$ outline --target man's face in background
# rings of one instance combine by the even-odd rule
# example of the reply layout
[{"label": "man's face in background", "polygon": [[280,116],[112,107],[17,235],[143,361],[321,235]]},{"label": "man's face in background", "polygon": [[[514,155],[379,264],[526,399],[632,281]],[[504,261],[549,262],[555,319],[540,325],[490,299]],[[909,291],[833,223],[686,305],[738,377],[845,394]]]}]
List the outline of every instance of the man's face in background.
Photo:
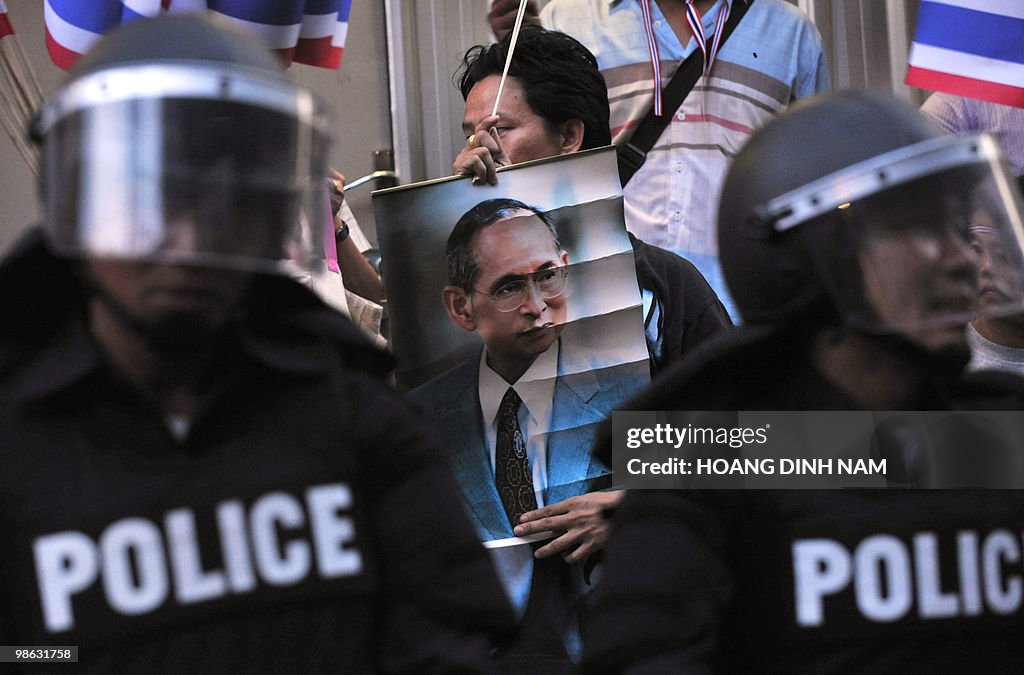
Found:
[{"label": "man's face in background", "polygon": [[[495,126],[507,159],[514,164],[573,152],[579,149],[579,143],[568,143],[562,131],[536,113],[530,106],[519,78],[509,76],[504,84],[498,112],[501,121]],[[501,76],[491,75],[479,81],[471,90],[466,100],[465,114],[462,129],[468,137],[484,118],[490,115],[498,90]]]},{"label": "man's face in background", "polygon": [[1016,331],[1024,330],[1024,282],[1019,252],[1015,252],[1012,242],[1008,242],[1003,234],[1007,225],[1002,223],[986,208],[978,208],[972,215],[970,228],[971,246],[979,258],[979,268],[978,285],[980,322],[1004,324]]},{"label": "man's face in background", "polygon": [[994,310],[1011,306],[1019,308],[1024,291],[1020,286],[1020,267],[1017,263],[1017,258],[1001,233],[1003,225],[997,222],[993,215],[984,209],[977,209],[972,216],[970,231],[972,248],[979,257],[979,302],[981,311]]}]

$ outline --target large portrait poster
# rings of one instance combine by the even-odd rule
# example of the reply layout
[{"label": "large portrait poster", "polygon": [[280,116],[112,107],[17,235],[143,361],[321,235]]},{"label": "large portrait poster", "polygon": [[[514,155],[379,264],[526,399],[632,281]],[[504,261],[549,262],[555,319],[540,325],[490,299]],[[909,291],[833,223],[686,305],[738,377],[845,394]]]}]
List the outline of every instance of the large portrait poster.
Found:
[{"label": "large portrait poster", "polygon": [[498,185],[474,185],[470,179],[453,177],[373,193],[389,308],[391,343],[397,359],[397,385],[422,409],[443,445],[483,541],[512,540],[512,524],[524,512],[611,485],[610,469],[590,454],[596,426],[621,402],[649,381],[648,354],[632,250],[626,231],[614,150],[605,148],[500,169]]}]

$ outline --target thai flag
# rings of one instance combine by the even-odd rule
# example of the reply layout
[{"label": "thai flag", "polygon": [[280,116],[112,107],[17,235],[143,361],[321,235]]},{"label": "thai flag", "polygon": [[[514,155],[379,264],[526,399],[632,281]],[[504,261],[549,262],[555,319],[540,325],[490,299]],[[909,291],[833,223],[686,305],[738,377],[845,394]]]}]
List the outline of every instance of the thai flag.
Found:
[{"label": "thai flag", "polygon": [[279,52],[288,65],[293,61],[321,67],[336,69],[340,63],[347,31],[351,0],[89,0],[45,0],[44,7],[47,47],[52,60],[58,67],[66,69],[100,37],[113,27],[138,19],[156,16],[162,13],[209,11],[217,14],[261,39],[268,47]]},{"label": "thai flag", "polygon": [[1024,107],[1024,2],[1017,0],[923,0],[920,6],[917,30],[910,54],[906,84],[1017,107]]},{"label": "thai flag", "polygon": [[14,29],[7,15],[8,10],[4,0],[0,0],[0,38],[15,34],[14,33]]},{"label": "thai flag", "polygon": [[293,59],[300,63],[332,69],[337,69],[340,64],[347,33],[351,0],[307,0],[299,34],[299,38],[294,50]]}]

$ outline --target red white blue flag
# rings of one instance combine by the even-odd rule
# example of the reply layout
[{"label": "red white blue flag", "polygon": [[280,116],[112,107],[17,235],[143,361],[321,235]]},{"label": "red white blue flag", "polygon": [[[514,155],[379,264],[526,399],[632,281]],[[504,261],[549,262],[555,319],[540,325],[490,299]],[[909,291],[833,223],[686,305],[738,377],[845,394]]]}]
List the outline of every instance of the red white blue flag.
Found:
[{"label": "red white blue flag", "polygon": [[217,14],[261,39],[269,48],[279,52],[287,63],[296,62],[333,69],[340,65],[347,32],[351,0],[89,0],[44,0],[47,47],[52,60],[58,67],[66,69],[99,38],[109,30],[124,23],[165,13],[208,11]]},{"label": "red white blue flag", "polygon": [[909,58],[909,67],[906,81],[909,85],[1012,106],[1024,107],[1024,0],[923,0],[920,5],[917,29]]},{"label": "red white blue flag", "polygon": [[0,0],[0,38],[14,34],[14,29],[7,15],[8,10],[4,0]]}]

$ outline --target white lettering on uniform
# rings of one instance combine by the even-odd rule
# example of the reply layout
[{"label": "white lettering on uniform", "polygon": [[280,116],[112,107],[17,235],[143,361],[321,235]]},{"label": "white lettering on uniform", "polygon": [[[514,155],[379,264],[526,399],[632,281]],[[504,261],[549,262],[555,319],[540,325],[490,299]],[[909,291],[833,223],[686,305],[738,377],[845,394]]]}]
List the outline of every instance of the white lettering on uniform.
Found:
[{"label": "white lettering on uniform", "polygon": [[189,509],[179,509],[166,514],[165,525],[168,537],[172,571],[174,576],[176,598],[181,604],[188,604],[225,595],[226,581],[222,571],[203,572],[196,530],[194,515]]},{"label": "white lettering on uniform", "polygon": [[958,532],[957,539],[960,592],[962,607],[965,615],[972,616],[980,614],[982,610],[980,579],[978,567],[978,538],[977,533],[970,531]]},{"label": "white lettering on uniform", "polygon": [[982,552],[984,575],[984,586],[986,602],[990,609],[999,614],[1009,614],[1020,608],[1022,596],[1022,582],[1019,576],[1010,577],[1003,584],[1002,561],[1015,563],[1020,561],[1020,551],[1016,539],[1006,530],[998,530],[989,535],[984,542]]},{"label": "white lettering on uniform", "polygon": [[[912,602],[909,555],[904,545],[895,537],[888,535],[876,535],[863,540],[855,552],[855,594],[858,607],[865,616],[879,622],[895,621],[907,613]],[[883,593],[881,575],[885,575],[885,585],[888,590],[888,598]]]},{"label": "white lettering on uniform", "polygon": [[[796,540],[792,546],[796,619],[800,626],[818,626],[825,624],[824,597],[848,590],[851,579],[857,607],[864,618],[881,623],[897,621],[907,616],[916,599],[918,617],[922,619],[947,619],[959,616],[977,616],[987,609],[993,614],[1007,615],[1019,612],[1024,604],[1024,578],[1020,568],[1024,554],[1020,541],[1008,529],[993,530],[982,538],[976,531],[957,531],[955,550],[958,588],[944,590],[942,574],[943,552],[939,535],[934,532],[919,532],[912,537],[912,547],[892,535],[873,535],[862,540],[852,554],[841,543],[827,539]],[[950,557],[953,547],[949,545],[945,555]]]},{"label": "white lettering on uniform", "polygon": [[352,501],[351,491],[347,486],[339,484],[310,488],[307,492],[307,498],[318,568],[322,577],[331,578],[359,573],[362,569],[362,557],[358,551],[345,549],[342,545],[354,539],[354,526],[350,517],[339,516],[338,510],[350,508]]},{"label": "white lettering on uniform", "polygon": [[253,505],[250,516],[251,533],[256,556],[257,565],[261,578],[271,585],[291,585],[309,573],[311,557],[308,544],[304,541],[294,540],[288,543],[282,548],[277,536],[277,527],[280,523],[281,529],[301,527],[305,522],[301,504],[292,496],[281,491],[261,496]]},{"label": "white lettering on uniform", "polygon": [[[99,541],[103,568],[102,580],[107,599],[110,605],[123,614],[134,615],[145,613],[158,607],[167,597],[169,584],[160,532],[154,524],[142,518],[126,518],[106,528]],[[136,581],[132,563],[133,558],[138,576]]]},{"label": "white lettering on uniform", "polygon": [[919,615],[923,618],[945,618],[957,616],[959,606],[957,593],[943,593],[941,587],[941,577],[939,567],[939,557],[937,537],[935,533],[918,533],[914,538],[914,561],[917,580],[917,598]]},{"label": "white lettering on uniform", "polygon": [[[44,624],[51,634],[75,628],[73,597],[100,581],[110,608],[129,617],[153,611],[166,601],[173,581],[175,602],[184,605],[254,590],[259,580],[276,587],[298,583],[313,573],[313,555],[321,579],[361,574],[364,562],[361,552],[352,545],[356,536],[354,518],[341,512],[352,509],[354,496],[346,484],[329,484],[309,488],[305,495],[307,513],[301,500],[285,492],[268,493],[255,500],[248,512],[240,499],[221,502],[214,509],[224,569],[204,570],[194,510],[182,508],[167,512],[163,518],[164,532],[152,521],[135,517],[115,521],[100,533],[98,543],[82,532],[66,531],[38,536],[32,545]],[[294,533],[308,525],[309,533]],[[168,551],[164,548],[162,536],[166,536]],[[294,534],[284,542],[288,530]]]},{"label": "white lettering on uniform", "polygon": [[792,546],[796,599],[796,611],[798,624],[804,626],[817,626],[822,624],[824,619],[823,596],[837,592],[848,584],[851,576],[851,566],[849,553],[840,543],[826,539],[797,540]]},{"label": "white lettering on uniform", "polygon": [[96,578],[99,568],[97,550],[92,540],[81,532],[67,531],[39,537],[34,541],[33,547],[36,573],[38,580],[45,625],[48,631],[55,632],[70,630],[75,626],[71,602],[72,595],[88,587]]},{"label": "white lettering on uniform", "polygon": [[244,506],[239,500],[231,500],[218,505],[216,513],[227,578],[232,591],[238,593],[252,590],[256,585],[256,579],[250,557]]}]

